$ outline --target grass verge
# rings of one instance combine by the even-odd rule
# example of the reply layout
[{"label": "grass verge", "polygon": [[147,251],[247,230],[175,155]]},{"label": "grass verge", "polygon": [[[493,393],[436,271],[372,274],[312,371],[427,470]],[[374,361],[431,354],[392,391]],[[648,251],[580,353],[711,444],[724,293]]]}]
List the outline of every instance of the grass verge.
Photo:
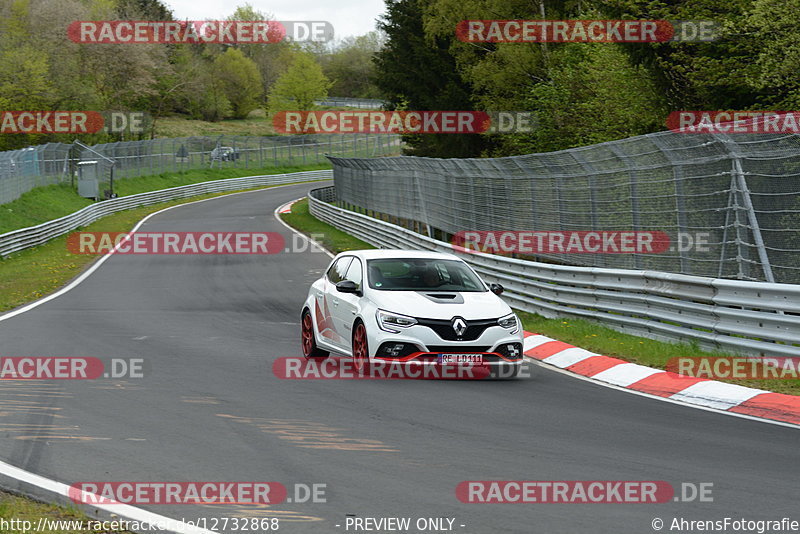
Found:
[{"label": "grass verge", "polygon": [[[591,321],[579,319],[549,319],[536,314],[517,311],[525,330],[545,335],[580,347],[590,351],[646,366],[663,369],[669,359],[680,357],[729,357],[734,355],[729,353],[705,351],[693,344],[681,343],[668,343],[621,333]],[[283,220],[289,225],[306,234],[315,234],[320,237],[316,239],[332,252],[338,253],[343,251],[374,247],[313,217],[308,210],[308,201],[305,199],[292,206],[292,213],[282,215]],[[730,383],[787,394],[800,395],[800,380],[723,380]]]},{"label": "grass verge", "polygon": [[[220,135],[237,136],[263,136],[276,135],[272,117],[267,115],[263,107],[252,111],[245,119],[227,119],[215,122],[193,119],[184,115],[175,115],[157,118],[156,127],[156,138],[169,138],[199,136],[216,136]],[[334,110],[352,111],[356,108],[325,106],[314,106],[319,111]]]},{"label": "grass verge", "polygon": [[[10,528],[0,530],[2,532],[26,534],[33,531],[38,526],[40,519],[44,518],[49,524],[42,524],[42,531],[51,534],[95,534],[99,532],[124,534],[128,531],[93,528],[104,526],[115,526],[110,524],[103,525],[89,522],[94,521],[77,509],[44,503],[5,492],[0,492],[0,519],[5,520]],[[79,525],[86,528],[74,528]]]},{"label": "grass verge", "polygon": [[[35,225],[67,215],[91,204],[92,200],[81,198],[69,184],[57,184],[33,189],[12,202],[0,205],[0,234]],[[278,174],[331,168],[328,164],[319,165],[275,167],[256,169],[227,168],[223,169],[202,169],[115,180],[114,189],[119,196],[125,196],[208,181],[247,176]]]},{"label": "grass verge", "polygon": [[373,246],[331,226],[315,218],[309,211],[308,199],[304,199],[294,204],[291,212],[281,216],[286,223],[308,235],[314,234],[315,239],[327,249],[336,253],[344,251],[375,248]]}]

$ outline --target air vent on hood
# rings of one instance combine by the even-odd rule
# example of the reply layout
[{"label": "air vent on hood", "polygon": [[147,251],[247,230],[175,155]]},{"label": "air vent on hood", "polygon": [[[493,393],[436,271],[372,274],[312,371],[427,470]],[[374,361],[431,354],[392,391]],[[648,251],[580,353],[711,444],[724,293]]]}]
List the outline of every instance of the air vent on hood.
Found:
[{"label": "air vent on hood", "polygon": [[422,296],[435,303],[440,304],[464,304],[464,297],[459,293],[433,293],[417,292]]}]

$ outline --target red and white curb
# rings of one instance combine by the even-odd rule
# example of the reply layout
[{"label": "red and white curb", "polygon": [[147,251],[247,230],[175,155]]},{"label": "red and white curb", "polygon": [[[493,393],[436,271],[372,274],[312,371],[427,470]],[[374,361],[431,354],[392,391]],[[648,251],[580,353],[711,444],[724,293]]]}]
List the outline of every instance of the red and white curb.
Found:
[{"label": "red and white curb", "polygon": [[525,332],[523,353],[528,357],[548,365],[609,385],[704,408],[781,422],[800,426],[800,396],[781,394],[707,379],[691,377],[648,367],[597,354],[542,335]]},{"label": "red and white curb", "polygon": [[297,199],[287,203],[281,206],[276,210],[278,214],[284,214],[291,213],[291,209],[294,204],[300,200],[302,200],[302,197],[301,199]]}]

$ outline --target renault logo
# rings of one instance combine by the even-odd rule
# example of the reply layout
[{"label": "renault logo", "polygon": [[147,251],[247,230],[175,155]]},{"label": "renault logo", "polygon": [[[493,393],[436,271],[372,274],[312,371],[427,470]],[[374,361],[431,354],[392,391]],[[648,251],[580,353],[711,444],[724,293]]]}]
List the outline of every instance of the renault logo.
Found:
[{"label": "renault logo", "polygon": [[460,317],[455,317],[452,322],[452,326],[454,331],[458,337],[463,336],[467,329],[467,325],[464,319]]}]

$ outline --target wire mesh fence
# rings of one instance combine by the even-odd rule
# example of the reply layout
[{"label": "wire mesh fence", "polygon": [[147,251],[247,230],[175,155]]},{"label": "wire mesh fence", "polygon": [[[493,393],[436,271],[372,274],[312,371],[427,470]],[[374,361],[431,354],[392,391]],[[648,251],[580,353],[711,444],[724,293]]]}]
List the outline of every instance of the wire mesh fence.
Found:
[{"label": "wire mesh fence", "polygon": [[0,152],[0,203],[9,202],[36,187],[54,184],[69,176],[69,158],[71,145],[56,143],[42,145],[13,151]]},{"label": "wire mesh fence", "polygon": [[385,104],[385,101],[377,99],[367,99],[344,97],[329,97],[315,102],[316,105],[324,106],[347,107],[362,109],[372,109],[377,110],[382,109]]},{"label": "wire mesh fence", "polygon": [[12,201],[35,187],[74,181],[91,174],[98,183],[99,197],[107,197],[113,189],[113,180],[141,176],[206,168],[230,168],[257,169],[327,163],[326,154],[341,156],[374,157],[400,153],[399,136],[387,134],[369,134],[347,135],[317,134],[292,136],[231,136],[168,138],[92,145],[53,143],[14,151],[0,152],[0,204]]},{"label": "wire mesh fence", "polygon": [[562,248],[539,250],[523,257],[564,264],[595,267],[652,270],[710,277],[800,284],[800,143],[797,135],[765,134],[688,134],[663,132],[559,152],[492,159],[438,159],[411,157],[369,159],[333,157],[336,192],[339,203],[451,242],[464,232],[663,232],[669,236],[669,247],[657,254],[643,250],[625,253],[561,253]]}]

